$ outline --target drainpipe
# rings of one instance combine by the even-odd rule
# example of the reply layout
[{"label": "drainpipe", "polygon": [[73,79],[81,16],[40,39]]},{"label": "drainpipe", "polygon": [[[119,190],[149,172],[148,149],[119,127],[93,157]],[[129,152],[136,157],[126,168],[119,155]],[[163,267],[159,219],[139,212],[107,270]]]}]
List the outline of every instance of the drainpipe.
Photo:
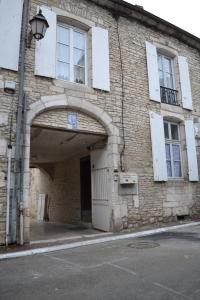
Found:
[{"label": "drainpipe", "polygon": [[24,210],[24,206],[22,202],[21,201],[19,209],[20,213],[20,221],[19,225],[20,229],[19,232],[20,230],[19,235],[19,244],[22,245],[24,244],[24,212],[23,214]]},{"label": "drainpipe", "polygon": [[27,109],[26,104],[26,96],[24,96],[23,103],[23,112],[22,131],[22,145],[21,164],[20,183],[20,199],[19,206],[20,220],[19,224],[20,228],[19,233],[19,241],[20,245],[23,245],[24,243],[24,204],[23,200],[24,182],[24,163],[25,155],[24,157],[25,152],[25,148],[24,150],[25,145],[25,141],[26,125],[26,115]]},{"label": "drainpipe", "polygon": [[[12,202],[12,211],[10,223],[11,223],[11,243],[17,243],[17,232],[18,220],[17,220],[19,204],[22,203],[21,199],[22,191],[20,191],[21,183],[20,184],[21,179],[22,167],[21,168],[22,158],[21,154],[22,150],[22,128],[24,105],[25,98],[24,95],[24,80],[25,60],[26,38],[28,22],[29,0],[24,0],[23,9],[22,21],[21,36],[20,50],[19,59],[20,57],[19,66],[19,93],[17,107],[16,135],[15,157],[14,184],[14,188]],[[19,210],[21,211],[22,206]]]},{"label": "drainpipe", "polygon": [[10,191],[11,173],[11,168],[12,150],[12,146],[10,143],[8,146],[7,153],[8,163],[7,180],[7,204],[6,221],[6,246],[7,246],[9,242],[10,226]]}]

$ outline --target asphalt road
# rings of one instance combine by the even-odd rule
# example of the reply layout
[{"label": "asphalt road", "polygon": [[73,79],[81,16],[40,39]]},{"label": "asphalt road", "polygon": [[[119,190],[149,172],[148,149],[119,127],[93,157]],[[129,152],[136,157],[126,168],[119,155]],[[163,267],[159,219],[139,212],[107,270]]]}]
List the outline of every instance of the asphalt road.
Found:
[{"label": "asphalt road", "polygon": [[5,300],[30,300],[34,299],[49,300],[77,300],[81,299],[88,300],[116,300],[120,299],[125,300],[183,300],[185,299],[200,300],[200,225],[144,238],[123,240],[85,247],[34,256],[2,261],[0,263],[0,299]]}]

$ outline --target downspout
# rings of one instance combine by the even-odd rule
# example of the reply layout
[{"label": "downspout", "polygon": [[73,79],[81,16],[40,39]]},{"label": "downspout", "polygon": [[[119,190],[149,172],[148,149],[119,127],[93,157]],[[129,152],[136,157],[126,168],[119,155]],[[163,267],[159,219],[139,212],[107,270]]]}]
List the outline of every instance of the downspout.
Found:
[{"label": "downspout", "polygon": [[7,203],[6,220],[6,246],[7,246],[9,242],[10,228],[10,193],[11,171],[11,167],[12,151],[12,147],[11,143],[9,143],[7,151],[8,164],[7,179]]},{"label": "downspout", "polygon": [[[7,150],[7,157],[8,161],[7,172],[7,201],[6,220],[6,245],[7,247],[10,241],[10,206],[11,188],[11,177],[12,159],[12,139],[13,121],[13,113],[11,110],[11,116],[10,129],[9,138],[9,142]],[[12,105],[13,107],[13,103],[12,101]]]},{"label": "downspout", "polygon": [[[22,169],[21,165],[22,161],[22,151],[21,147],[22,143],[22,119],[24,108],[25,95],[24,94],[24,80],[25,62],[26,40],[27,27],[28,23],[29,0],[24,0],[23,7],[22,23],[21,34],[20,51],[19,58],[19,94],[17,108],[16,134],[15,158],[14,183],[14,188],[12,202],[12,216],[10,221],[11,223],[11,242],[16,243],[18,239],[17,236],[17,230],[18,222],[17,218],[18,214],[19,203],[21,203],[21,193],[20,189],[21,185],[20,180],[21,182],[21,175]],[[21,207],[20,210],[21,213]]]},{"label": "downspout", "polygon": [[21,161],[20,186],[20,201],[19,206],[20,220],[19,227],[20,225],[19,237],[19,241],[20,245],[23,245],[24,243],[24,204],[23,199],[24,181],[24,162],[25,156],[24,158],[25,148],[24,150],[25,145],[25,141],[26,125],[26,114],[27,110],[26,101],[26,97],[24,94],[23,105],[23,113],[22,132],[22,148]]}]

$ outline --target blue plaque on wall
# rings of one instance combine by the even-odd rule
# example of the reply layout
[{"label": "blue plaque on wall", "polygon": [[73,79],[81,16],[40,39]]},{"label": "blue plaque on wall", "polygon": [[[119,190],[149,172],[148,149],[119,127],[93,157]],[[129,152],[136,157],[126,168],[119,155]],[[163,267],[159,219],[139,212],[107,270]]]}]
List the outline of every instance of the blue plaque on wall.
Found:
[{"label": "blue plaque on wall", "polygon": [[71,125],[72,128],[75,129],[77,128],[77,117],[76,113],[70,112],[68,112],[67,116],[68,120],[68,124]]}]

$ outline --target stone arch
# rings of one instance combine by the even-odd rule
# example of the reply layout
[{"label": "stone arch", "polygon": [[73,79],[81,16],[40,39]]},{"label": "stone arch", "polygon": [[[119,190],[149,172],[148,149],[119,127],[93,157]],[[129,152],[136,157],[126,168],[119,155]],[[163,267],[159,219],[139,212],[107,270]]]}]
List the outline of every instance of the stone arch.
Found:
[{"label": "stone arch", "polygon": [[88,101],[83,99],[79,99],[72,97],[67,97],[64,93],[63,95],[53,96],[47,96],[43,97],[38,101],[30,105],[30,107],[27,116],[27,124],[30,125],[32,121],[36,116],[44,111],[49,109],[60,108],[71,108],[76,110],[76,109],[89,115],[100,122],[105,128],[109,136],[114,136],[119,137],[119,131],[117,127],[112,123],[112,118],[102,109],[96,106]]},{"label": "stone arch", "polygon": [[[24,240],[29,241],[30,230],[29,219],[29,208],[28,204],[29,190],[29,181],[30,147],[30,143],[31,125],[34,118],[38,115],[47,110],[50,110],[58,108],[69,108],[80,111],[92,117],[101,123],[104,127],[108,135],[108,143],[109,165],[113,170],[118,169],[119,155],[118,147],[120,143],[119,129],[113,124],[112,119],[104,110],[100,108],[86,100],[69,96],[68,98],[65,94],[60,95],[44,96],[38,101],[30,105],[29,109],[27,113],[26,126],[26,130],[24,162],[24,176],[23,180],[24,184],[23,189],[24,220]],[[116,215],[115,219],[119,221],[120,217],[117,209],[116,211],[111,202],[112,211],[114,215]],[[116,194],[111,197],[114,198],[116,203],[117,192],[117,184],[119,184],[115,182],[112,184],[116,185],[113,189]]]}]

